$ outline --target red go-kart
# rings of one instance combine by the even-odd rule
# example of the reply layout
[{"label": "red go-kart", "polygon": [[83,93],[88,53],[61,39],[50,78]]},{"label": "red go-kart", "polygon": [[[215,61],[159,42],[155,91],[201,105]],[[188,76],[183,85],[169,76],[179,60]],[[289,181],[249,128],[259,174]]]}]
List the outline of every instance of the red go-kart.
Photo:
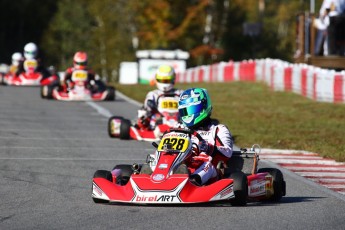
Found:
[{"label": "red go-kart", "polygon": [[55,83],[50,85],[42,86],[41,89],[41,97],[43,98],[59,100],[64,101],[104,101],[108,100],[110,101],[115,100],[115,90],[113,87],[107,86],[100,80],[95,80],[92,85],[88,80],[88,75],[87,71],[81,70],[75,70],[72,74],[71,80],[73,81],[73,85],[71,84],[68,88]]},{"label": "red go-kart", "polygon": [[[153,143],[156,148],[155,154],[148,155],[146,163],[129,165],[123,164],[117,165],[111,171],[103,170],[96,171],[93,178],[92,191],[92,198],[95,203],[125,203],[148,204],[183,204],[213,202],[218,201],[228,202],[232,205],[237,206],[242,206],[246,205],[248,201],[279,201],[285,194],[286,187],[283,175],[280,170],[273,168],[262,168],[257,171],[258,155],[258,147],[254,147],[249,150],[243,149],[234,152],[232,158],[227,162],[220,162],[217,166],[219,176],[218,180],[210,182],[201,186],[194,184],[190,179],[190,170],[184,162],[191,155],[192,147],[197,145],[193,144],[191,139],[197,137],[200,141],[202,138],[199,134],[188,130],[172,129],[165,133],[159,144]],[[244,171],[244,162],[249,159],[252,163],[249,172]]]},{"label": "red go-kart", "polygon": [[48,85],[53,83],[54,82],[58,81],[58,76],[56,75],[52,75],[48,77],[44,78],[42,73],[36,71],[36,70],[38,66],[37,60],[33,59],[29,59],[31,60],[25,60],[23,64],[25,72],[22,73],[17,76],[13,76],[13,75],[9,73],[4,76],[2,80],[2,83],[6,85],[25,86],[35,86]]},{"label": "red go-kart", "polygon": [[175,127],[179,122],[178,105],[179,95],[175,94],[161,94],[154,103],[157,105],[157,109],[151,117],[150,121],[150,125],[145,127],[138,125],[137,120],[133,121],[133,122],[120,116],[114,116],[109,118],[108,123],[108,133],[111,138],[132,139],[142,141],[155,141],[159,140],[164,132],[170,128]]}]

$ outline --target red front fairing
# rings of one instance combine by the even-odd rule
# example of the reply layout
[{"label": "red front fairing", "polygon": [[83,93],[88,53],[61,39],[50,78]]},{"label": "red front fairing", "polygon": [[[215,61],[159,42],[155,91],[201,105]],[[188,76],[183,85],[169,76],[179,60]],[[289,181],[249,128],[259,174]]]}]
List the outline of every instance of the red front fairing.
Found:
[{"label": "red front fairing", "polygon": [[[158,133],[162,134],[170,128],[168,125],[164,124],[161,124],[156,127],[156,130],[157,131],[152,130],[148,129],[140,129],[133,126],[131,126],[130,131],[130,137],[135,140],[146,141],[154,141],[159,140],[160,137],[156,134]],[[159,132],[156,132],[158,131],[157,129],[159,129]]]},{"label": "red front fairing", "polygon": [[84,93],[80,95],[74,94],[73,92],[69,92],[62,90],[54,89],[52,95],[54,99],[64,101],[101,101],[105,100],[108,94],[108,92],[106,91],[95,93],[91,93],[90,90],[86,89],[84,89]]},{"label": "red front fairing", "polygon": [[123,186],[115,184],[102,178],[94,178],[94,183],[98,188],[92,192],[95,193],[101,193],[97,189],[101,190],[109,199],[110,202],[140,203],[145,204],[153,204],[186,203],[198,203],[214,201],[228,199],[234,196],[232,188],[233,179],[223,179],[210,185],[199,187],[189,182],[188,175],[182,174],[176,174],[171,176],[166,180],[159,183],[153,181],[150,175],[142,174],[144,175],[132,175],[130,182]]},{"label": "red front fairing", "polygon": [[32,86],[49,85],[53,83],[54,81],[58,80],[58,77],[54,75],[47,78],[43,78],[42,74],[38,72],[31,72],[29,73],[23,73],[17,76],[7,75],[4,77],[4,81],[7,85],[26,86]]}]

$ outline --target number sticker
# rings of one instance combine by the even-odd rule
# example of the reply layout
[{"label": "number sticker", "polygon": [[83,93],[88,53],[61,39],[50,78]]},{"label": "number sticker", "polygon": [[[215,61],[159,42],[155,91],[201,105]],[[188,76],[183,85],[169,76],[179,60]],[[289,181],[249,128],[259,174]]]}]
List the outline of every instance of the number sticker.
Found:
[{"label": "number sticker", "polygon": [[169,138],[169,137],[167,138],[163,138],[160,143],[157,150],[159,151],[163,151],[165,150],[164,147],[167,143],[168,144],[170,145],[172,150],[178,150],[182,152],[186,151],[188,147],[189,143],[189,141],[187,138],[173,137]]},{"label": "number sticker", "polygon": [[74,71],[72,74],[72,80],[75,81],[86,81],[87,79],[87,72],[85,71]]},{"label": "number sticker", "polygon": [[37,61],[35,60],[26,60],[24,63],[25,68],[36,68],[37,66]]},{"label": "number sticker", "polygon": [[160,107],[163,109],[177,109],[178,107],[178,102],[175,100],[165,100],[160,103]]}]

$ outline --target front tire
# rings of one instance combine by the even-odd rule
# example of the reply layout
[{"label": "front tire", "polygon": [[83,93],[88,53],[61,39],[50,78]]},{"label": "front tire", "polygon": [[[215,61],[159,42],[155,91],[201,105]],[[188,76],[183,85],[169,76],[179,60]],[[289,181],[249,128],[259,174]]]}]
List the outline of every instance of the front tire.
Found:
[{"label": "front tire", "polygon": [[122,185],[123,185],[127,184],[130,178],[134,171],[132,167],[132,165],[120,164],[121,165],[116,165],[113,169],[113,170],[117,169],[121,170],[121,173],[119,177],[117,178],[116,183]]},{"label": "front tire", "polygon": [[230,178],[234,180],[233,183],[233,189],[235,196],[235,198],[230,200],[231,205],[234,206],[244,206],[247,204],[248,190],[248,185],[247,176],[242,172],[235,172],[230,175]]},{"label": "front tire", "polygon": [[110,138],[114,138],[119,137],[120,134],[114,134],[114,129],[115,129],[113,120],[116,119],[122,120],[121,121],[120,127],[122,124],[122,122],[123,118],[119,116],[113,116],[109,118],[108,121],[108,134]]},{"label": "front tire", "polygon": [[[97,170],[94,174],[93,178],[103,178],[111,182],[113,182],[112,175],[110,171],[104,170]],[[93,196],[92,200],[93,198],[94,203],[109,203],[109,201],[101,199],[95,198]]]},{"label": "front tire", "polygon": [[121,123],[120,130],[120,139],[126,140],[130,139],[130,132],[131,122],[127,119],[123,119]]}]

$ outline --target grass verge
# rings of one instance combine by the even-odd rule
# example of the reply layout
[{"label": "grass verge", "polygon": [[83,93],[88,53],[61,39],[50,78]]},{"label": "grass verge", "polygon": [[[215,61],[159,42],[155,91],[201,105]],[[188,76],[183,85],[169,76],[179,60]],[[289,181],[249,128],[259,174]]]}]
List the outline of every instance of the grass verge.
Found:
[{"label": "grass verge", "polygon": [[[218,119],[229,127],[235,139],[236,146],[245,147],[249,147],[255,143],[259,144],[262,148],[287,149],[304,150],[318,153],[322,156],[328,158],[332,158],[338,161],[345,161],[345,104],[339,104],[316,102],[302,96],[293,93],[285,92],[275,92],[263,83],[234,82],[230,83],[209,83],[177,84],[176,88],[186,89],[192,87],[202,87],[208,90],[212,101],[213,107],[212,117]],[[124,94],[142,103],[148,90],[156,89],[154,86],[144,85],[122,85],[116,84],[115,87]]]}]

